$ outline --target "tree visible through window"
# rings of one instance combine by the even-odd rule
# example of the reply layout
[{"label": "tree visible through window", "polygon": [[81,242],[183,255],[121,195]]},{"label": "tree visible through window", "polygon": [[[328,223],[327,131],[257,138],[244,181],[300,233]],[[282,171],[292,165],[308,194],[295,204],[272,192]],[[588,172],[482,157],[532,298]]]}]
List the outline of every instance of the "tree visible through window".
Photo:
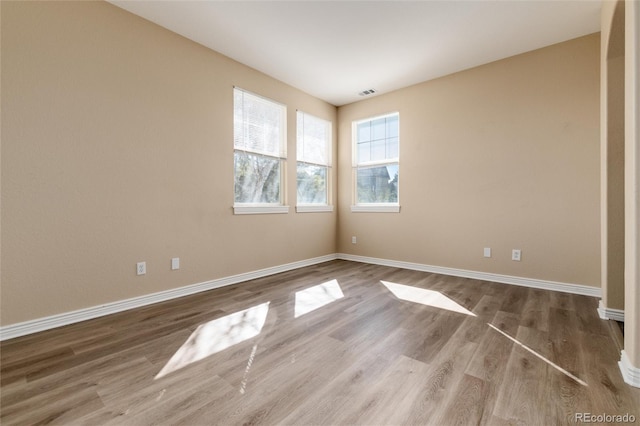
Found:
[{"label": "tree visible through window", "polygon": [[356,187],[356,204],[398,204],[399,162],[399,113],[359,121],[354,123],[354,163]]},{"label": "tree visible through window", "polygon": [[298,110],[297,115],[297,205],[328,205],[328,183],[331,152],[331,123],[327,121],[302,112]]},{"label": "tree visible through window", "polygon": [[283,165],[286,158],[285,140],[286,126],[286,107],[277,103],[236,88],[234,92],[234,159],[235,181],[234,200],[235,204],[282,204],[282,193],[281,189]]}]

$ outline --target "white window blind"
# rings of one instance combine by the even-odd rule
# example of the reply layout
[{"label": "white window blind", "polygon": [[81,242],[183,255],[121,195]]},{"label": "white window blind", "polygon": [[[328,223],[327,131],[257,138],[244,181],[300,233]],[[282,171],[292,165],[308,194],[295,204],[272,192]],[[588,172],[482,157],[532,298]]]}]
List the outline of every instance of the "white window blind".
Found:
[{"label": "white window blind", "polygon": [[247,92],[241,89],[234,88],[234,149],[282,158],[286,157],[285,131],[286,107],[280,104]]},{"label": "white window blind", "polygon": [[[329,171],[331,160],[331,122],[300,111],[297,111],[297,197],[298,211],[305,211],[299,206],[328,206],[329,194]],[[331,209],[313,209],[308,211],[331,211]]]},{"label": "white window blind", "polygon": [[246,209],[252,206],[261,207],[252,213],[263,213],[273,210],[265,210],[264,206],[277,206],[283,204],[282,186],[286,153],[286,107],[278,103],[234,87],[234,206],[244,206],[235,212],[251,213]]},{"label": "white window blind", "polygon": [[297,115],[297,161],[326,166],[330,165],[331,122],[318,118],[298,110]]}]

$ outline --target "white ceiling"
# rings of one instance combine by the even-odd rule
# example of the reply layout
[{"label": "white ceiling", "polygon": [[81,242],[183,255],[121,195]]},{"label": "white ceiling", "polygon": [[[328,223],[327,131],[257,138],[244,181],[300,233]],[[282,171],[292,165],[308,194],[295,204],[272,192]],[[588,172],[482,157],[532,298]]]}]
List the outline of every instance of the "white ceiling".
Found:
[{"label": "white ceiling", "polygon": [[114,4],[262,72],[337,106],[360,100],[359,92],[373,87],[380,94],[503,58],[599,31],[601,0],[405,1],[201,1],[137,1],[109,0]]}]

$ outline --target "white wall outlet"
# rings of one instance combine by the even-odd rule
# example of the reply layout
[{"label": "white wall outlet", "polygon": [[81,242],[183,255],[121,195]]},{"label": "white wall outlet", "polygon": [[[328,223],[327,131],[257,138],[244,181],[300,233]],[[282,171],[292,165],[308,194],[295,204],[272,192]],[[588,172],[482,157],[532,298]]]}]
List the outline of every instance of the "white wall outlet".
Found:
[{"label": "white wall outlet", "polygon": [[137,275],[142,275],[146,274],[146,262],[138,262],[136,267]]},{"label": "white wall outlet", "polygon": [[351,244],[355,244],[357,243],[357,239],[356,236],[352,236],[351,242],[353,243]]},{"label": "white wall outlet", "polygon": [[521,250],[519,249],[513,249],[512,252],[512,260],[515,261],[521,261]]},{"label": "white wall outlet", "polygon": [[491,248],[487,247],[485,247],[483,251],[483,254],[485,258],[490,258],[491,256]]},{"label": "white wall outlet", "polygon": [[171,269],[174,270],[178,270],[180,267],[180,259],[178,258],[172,258],[171,261]]}]

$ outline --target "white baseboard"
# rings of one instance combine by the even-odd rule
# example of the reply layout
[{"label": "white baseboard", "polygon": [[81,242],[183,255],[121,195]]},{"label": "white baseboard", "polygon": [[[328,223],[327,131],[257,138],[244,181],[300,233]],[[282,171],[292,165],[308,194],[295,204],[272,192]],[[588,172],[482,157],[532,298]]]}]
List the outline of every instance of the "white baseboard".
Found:
[{"label": "white baseboard", "polygon": [[169,290],[92,307],[28,321],[11,325],[0,327],[0,341],[6,340],[42,331],[91,319],[144,306],[185,296],[276,274],[337,259],[336,253],[295,262],[204,282]]},{"label": "white baseboard", "polygon": [[406,262],[361,256],[341,253],[338,253],[337,258],[339,259],[380,265],[440,274],[454,276],[521,286],[562,292],[597,297],[601,297],[601,288],[581,285],[535,279],[474,271]]},{"label": "white baseboard", "polygon": [[337,259],[353,261],[434,273],[529,287],[597,297],[601,297],[601,289],[587,286],[481,272],[376,258],[338,253],[295,262],[204,282],[169,290],[74,311],[0,327],[0,341],[6,340],[103,316],[181,297],[230,285]]},{"label": "white baseboard", "polygon": [[633,366],[630,361],[624,349],[621,353],[621,359],[619,363],[619,367],[625,382],[630,385],[636,387],[640,388],[640,368]]},{"label": "white baseboard", "polygon": [[613,320],[617,321],[624,322],[624,310],[609,308],[604,307],[602,299],[600,301],[597,310],[600,318],[606,320]]}]

